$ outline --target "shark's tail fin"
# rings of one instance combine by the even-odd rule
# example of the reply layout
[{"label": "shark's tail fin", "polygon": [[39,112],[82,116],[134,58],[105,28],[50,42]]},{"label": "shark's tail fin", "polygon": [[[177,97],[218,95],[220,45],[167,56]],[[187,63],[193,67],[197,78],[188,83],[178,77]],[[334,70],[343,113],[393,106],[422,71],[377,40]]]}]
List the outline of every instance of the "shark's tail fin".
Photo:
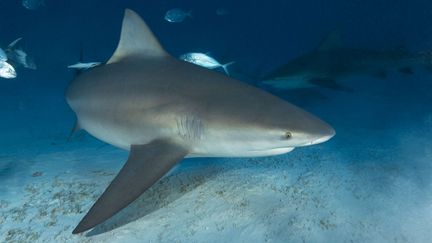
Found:
[{"label": "shark's tail fin", "polygon": [[221,65],[221,67],[228,76],[230,76],[230,74],[227,67],[235,63],[234,61],[230,62],[229,62],[225,64]]}]

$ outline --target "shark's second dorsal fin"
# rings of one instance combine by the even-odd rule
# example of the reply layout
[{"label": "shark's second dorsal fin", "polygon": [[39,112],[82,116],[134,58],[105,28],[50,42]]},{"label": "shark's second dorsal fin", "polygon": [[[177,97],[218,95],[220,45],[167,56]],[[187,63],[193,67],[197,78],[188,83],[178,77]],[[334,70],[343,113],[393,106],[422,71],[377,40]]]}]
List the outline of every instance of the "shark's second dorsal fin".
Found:
[{"label": "shark's second dorsal fin", "polygon": [[126,9],[123,20],[121,33],[120,40],[118,44],[117,48],[112,56],[108,61],[107,64],[114,63],[128,57],[149,57],[166,56],[167,54],[144,21],[143,21],[139,15],[130,9]]},{"label": "shark's second dorsal fin", "polygon": [[325,37],[320,44],[318,48],[318,51],[325,51],[337,49],[342,47],[343,46],[341,38],[340,31],[338,30],[334,30]]}]

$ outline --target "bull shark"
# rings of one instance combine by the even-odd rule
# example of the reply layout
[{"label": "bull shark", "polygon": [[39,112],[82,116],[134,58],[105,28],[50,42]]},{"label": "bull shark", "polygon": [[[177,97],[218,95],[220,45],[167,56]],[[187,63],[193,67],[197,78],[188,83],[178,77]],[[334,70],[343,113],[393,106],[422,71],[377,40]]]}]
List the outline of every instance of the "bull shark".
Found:
[{"label": "bull shark", "polygon": [[289,89],[317,87],[318,86],[332,89],[349,91],[350,89],[339,83],[339,80],[354,75],[370,75],[379,78],[386,78],[388,70],[394,69],[406,74],[413,74],[413,67],[420,66],[424,66],[430,69],[432,63],[430,53],[412,53],[403,48],[397,48],[393,50],[383,51],[348,48],[343,46],[339,31],[334,31],[325,38],[321,43],[318,48],[302,56],[298,57],[283,65],[261,79],[263,83],[278,88],[285,88]]},{"label": "bull shark", "polygon": [[66,91],[66,100],[77,116],[75,130],[83,129],[98,139],[115,146],[130,151],[127,161],[110,184],[73,231],[74,234],[86,231],[108,219],[133,201],[163,176],[179,161],[186,157],[250,157],[275,155],[290,152],[296,147],[318,144],[328,140],[336,133],[331,126],[309,113],[271,94],[221,74],[193,64],[179,60],[171,56],[163,49],[146,24],[133,10],[125,9],[119,43],[114,53],[106,64],[94,67],[76,77],[70,84]]}]

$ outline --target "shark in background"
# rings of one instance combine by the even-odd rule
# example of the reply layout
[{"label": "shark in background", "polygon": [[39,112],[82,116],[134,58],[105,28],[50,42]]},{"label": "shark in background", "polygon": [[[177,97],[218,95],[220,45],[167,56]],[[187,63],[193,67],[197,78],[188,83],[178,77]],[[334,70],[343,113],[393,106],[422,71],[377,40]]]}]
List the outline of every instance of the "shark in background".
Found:
[{"label": "shark in background", "polygon": [[351,89],[340,83],[340,80],[347,77],[358,75],[364,75],[371,76],[382,79],[386,78],[389,70],[397,70],[402,73],[407,74],[412,74],[415,67],[423,66],[428,69],[432,70],[432,66],[431,53],[427,52],[413,53],[402,47],[386,51],[350,48],[343,46],[339,31],[334,31],[325,38],[321,43],[318,48],[309,53],[298,57],[279,67],[269,74],[261,78],[262,83],[281,89],[293,89],[317,87],[323,87],[335,90],[351,91]]},{"label": "shark in background", "polygon": [[193,64],[179,60],[166,53],[143,20],[133,10],[125,10],[120,40],[117,49],[106,64],[97,66],[77,76],[67,89],[66,100],[77,116],[77,122],[74,130],[82,128],[97,138],[110,144],[130,151],[129,158],[119,173],[74,230],[73,233],[79,233],[92,228],[109,218],[132,202],[163,176],[178,162],[186,157],[248,157],[267,156],[287,153],[298,147],[313,145],[327,141],[336,134],[331,126],[313,115],[271,94],[221,74]]}]

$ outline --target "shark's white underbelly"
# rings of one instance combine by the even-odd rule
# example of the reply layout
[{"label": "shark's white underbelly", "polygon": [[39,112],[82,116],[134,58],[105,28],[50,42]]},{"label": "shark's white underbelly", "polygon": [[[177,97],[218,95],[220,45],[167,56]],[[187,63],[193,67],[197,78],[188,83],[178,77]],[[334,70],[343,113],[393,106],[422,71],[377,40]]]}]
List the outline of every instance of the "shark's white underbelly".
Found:
[{"label": "shark's white underbelly", "polygon": [[283,154],[290,152],[295,149],[292,147],[280,148],[260,150],[243,150],[239,147],[238,151],[235,145],[233,145],[231,149],[227,150],[228,149],[221,149],[216,146],[211,150],[200,151],[199,153],[192,153],[186,157],[259,157],[276,155]]},{"label": "shark's white underbelly", "polygon": [[217,137],[211,136],[200,126],[200,122],[191,118],[179,117],[171,127],[169,124],[164,128],[160,126],[154,126],[144,125],[135,127],[118,124],[94,117],[82,115],[77,118],[79,118],[80,126],[93,136],[111,145],[127,150],[129,150],[131,145],[146,144],[157,138],[165,137],[179,141],[183,144],[189,144],[191,153],[186,157],[255,157],[276,155],[287,153],[293,150],[293,147],[267,148],[263,148],[259,146],[248,146],[247,144],[232,140],[227,137],[225,138],[222,134],[229,134],[229,131],[213,129],[210,133],[219,134]]}]

